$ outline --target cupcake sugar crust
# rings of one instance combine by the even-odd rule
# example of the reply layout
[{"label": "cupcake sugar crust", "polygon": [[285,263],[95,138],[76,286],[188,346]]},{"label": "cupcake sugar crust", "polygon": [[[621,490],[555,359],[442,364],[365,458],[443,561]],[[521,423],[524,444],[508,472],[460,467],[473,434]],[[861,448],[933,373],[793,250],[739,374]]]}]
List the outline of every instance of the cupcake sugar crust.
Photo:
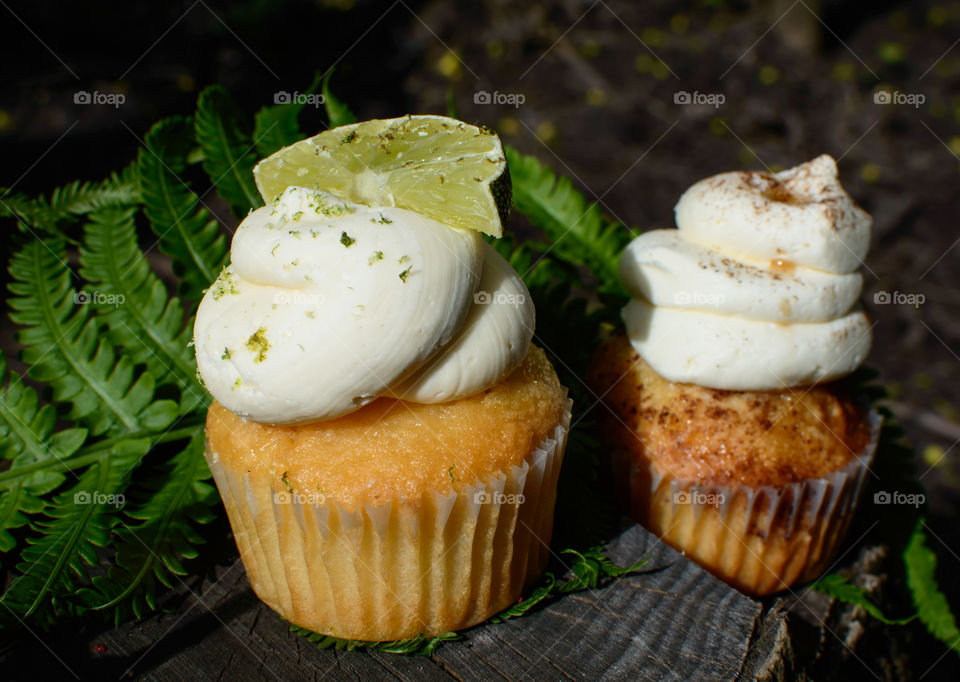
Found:
[{"label": "cupcake sugar crust", "polygon": [[605,400],[612,411],[601,415],[618,448],[648,462],[654,471],[669,477],[719,485],[780,486],[839,470],[858,457],[870,440],[871,432],[866,406],[858,404],[837,385],[830,384],[797,390],[765,391],[729,391],[671,382],[658,375],[639,355],[623,334],[617,334],[599,348],[590,380],[595,389],[606,393]]},{"label": "cupcake sugar crust", "polygon": [[448,403],[416,404],[385,397],[342,417],[304,425],[270,426],[242,418],[215,402],[208,410],[207,437],[210,449],[218,453],[222,465],[258,476],[271,476],[276,492],[287,491],[337,504],[350,513],[363,506],[396,502],[416,508],[423,500],[425,490],[447,495],[493,473],[521,465],[526,454],[552,435],[566,408],[566,393],[542,350],[532,345],[521,365],[495,387]]}]

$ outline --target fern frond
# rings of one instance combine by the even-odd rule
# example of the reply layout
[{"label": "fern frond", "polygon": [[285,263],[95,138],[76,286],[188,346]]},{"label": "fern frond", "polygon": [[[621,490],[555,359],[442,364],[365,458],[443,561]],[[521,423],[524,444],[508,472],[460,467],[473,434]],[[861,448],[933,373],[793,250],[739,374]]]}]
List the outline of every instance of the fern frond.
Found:
[{"label": "fern frond", "polygon": [[[263,107],[255,114],[254,138],[259,156],[265,157],[270,155],[282,148],[300,140],[303,136],[298,120],[301,112],[308,101],[302,97],[295,98],[290,101]],[[309,87],[302,93],[296,94],[313,95],[320,83],[318,74]]]},{"label": "fern frond", "polygon": [[187,165],[187,158],[194,143],[192,121],[181,117],[173,117],[159,122],[152,127],[145,137],[146,149],[141,149],[138,158],[138,171],[145,212],[157,237],[160,249],[171,257],[175,274],[182,279],[181,290],[185,296],[193,300],[199,299],[203,290],[215,280],[227,258],[227,243],[216,220],[212,219],[207,209],[201,206],[199,198],[179,177]]},{"label": "fern frond", "polygon": [[597,291],[608,294],[625,295],[619,276],[619,258],[624,248],[635,235],[630,229],[616,222],[607,221],[597,203],[587,201],[566,177],[560,177],[533,157],[524,155],[510,147],[504,147],[511,176],[514,206],[544,232],[550,241],[549,254],[573,264],[584,266],[597,278]]},{"label": "fern frond", "polygon": [[329,82],[333,73],[332,67],[327,72],[323,79],[322,86],[322,93],[324,97],[324,103],[325,109],[328,119],[328,124],[330,128],[338,127],[356,122],[357,118],[345,103],[334,96],[329,87]]},{"label": "fern frond", "polygon": [[[85,442],[87,431],[81,428],[69,428],[54,432],[56,421],[55,409],[50,404],[40,407],[36,392],[24,383],[19,375],[12,373],[8,376],[6,357],[0,352],[0,386],[6,385],[0,396],[0,457],[13,461],[7,471],[16,472],[29,465],[68,458]],[[0,494],[0,552],[7,552],[15,546],[13,536],[7,531],[24,526],[28,515],[42,511],[45,505],[42,496],[54,490],[65,479],[62,473],[46,470],[39,470],[17,480]]]},{"label": "fern frond", "polygon": [[288,630],[306,639],[321,649],[330,649],[352,651],[359,649],[375,650],[393,654],[431,656],[443,642],[460,640],[462,636],[453,631],[434,636],[421,634],[414,637],[402,640],[381,642],[353,640],[344,639],[313,632],[295,625],[291,624]]},{"label": "fern frond", "polygon": [[[101,182],[87,182],[75,181],[54,190],[49,197],[41,197],[31,200],[20,194],[5,198],[0,205],[0,217],[16,216],[33,229],[45,231],[54,231],[61,222],[110,206],[129,206],[140,202],[140,193],[133,174],[127,169],[119,174],[114,174]],[[26,231],[23,224],[18,223],[22,231]]]},{"label": "fern frond", "polygon": [[32,378],[50,385],[54,401],[67,407],[66,419],[87,426],[94,435],[110,431],[146,428],[161,429],[170,424],[177,415],[177,404],[170,400],[154,400],[154,375],[144,370],[134,381],[134,363],[125,355],[117,355],[111,343],[102,335],[99,320],[91,314],[91,307],[72,288],[62,240],[33,240],[11,258],[10,318],[23,327],[16,337],[24,347],[22,357]]},{"label": "fern frond", "polygon": [[123,493],[131,473],[151,445],[148,439],[122,440],[103,458],[93,464],[81,474],[76,483],[55,497],[45,513],[46,518],[33,524],[38,534],[27,539],[28,546],[22,551],[15,576],[1,602],[22,618],[33,616],[40,624],[49,624],[58,612],[77,614],[83,609],[76,601],[75,592],[88,579],[89,567],[98,564],[97,550],[107,545],[111,530],[117,519],[116,510],[124,504]]},{"label": "fern frond", "polygon": [[[196,546],[205,542],[195,529],[196,525],[208,523],[216,517],[212,511],[219,499],[214,486],[209,483],[210,473],[203,455],[204,432],[201,426],[196,431],[186,447],[170,460],[159,475],[147,482],[146,488],[148,495],[143,503],[125,513],[136,525],[120,522],[122,526],[116,533],[117,551],[115,561],[107,576],[94,578],[93,588],[83,591],[83,599],[94,608],[103,609],[116,606],[127,600],[134,615],[139,618],[156,608],[156,596],[160,585],[172,587],[170,574],[181,576],[188,574],[180,562],[197,557]],[[115,609],[115,617],[118,621],[127,609]]]},{"label": "fern frond", "polygon": [[111,339],[127,353],[136,364],[145,364],[160,382],[171,381],[181,389],[181,414],[209,403],[209,398],[196,379],[196,367],[193,354],[188,347],[192,331],[179,299],[169,296],[163,282],[154,274],[138,245],[133,209],[107,209],[93,213],[85,226],[84,241],[80,249],[81,274],[97,293],[92,302],[109,327]]},{"label": "fern frond", "polygon": [[196,140],[203,152],[204,158],[203,167],[223,198],[229,202],[237,215],[243,217],[250,209],[262,206],[263,202],[255,186],[252,171],[257,159],[245,118],[239,108],[223,87],[214,85],[203,90],[198,98],[195,125]]},{"label": "fern frond", "polygon": [[882,623],[890,625],[902,625],[910,622],[915,617],[909,617],[901,619],[892,619],[885,616],[879,607],[870,601],[868,594],[863,588],[851,583],[842,574],[834,573],[823,576],[810,586],[811,588],[845,603],[857,606]]},{"label": "fern frond", "polygon": [[903,553],[906,572],[906,579],[914,605],[917,609],[917,617],[926,627],[929,632],[954,651],[960,654],[960,630],[944,594],[940,589],[936,577],[937,556],[926,544],[925,522],[922,517],[917,523],[908,544]]}]

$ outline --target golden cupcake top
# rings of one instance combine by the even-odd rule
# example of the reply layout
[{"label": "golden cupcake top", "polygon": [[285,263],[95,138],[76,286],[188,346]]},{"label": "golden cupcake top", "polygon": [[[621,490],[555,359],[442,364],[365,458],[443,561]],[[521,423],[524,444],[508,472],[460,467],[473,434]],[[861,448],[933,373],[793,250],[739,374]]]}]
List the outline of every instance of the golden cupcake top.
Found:
[{"label": "golden cupcake top", "polygon": [[277,492],[287,491],[299,501],[323,504],[334,502],[347,511],[354,511],[358,505],[397,502],[418,506],[427,490],[446,496],[495,472],[521,465],[525,456],[552,436],[566,409],[566,394],[543,351],[532,345],[522,363],[496,386],[465,398],[440,404],[418,404],[383,398],[339,418],[302,425],[273,426],[245,420],[215,401],[209,409],[206,427],[209,449],[225,467],[254,474],[270,474]]},{"label": "golden cupcake top", "polygon": [[865,408],[843,393],[837,383],[800,390],[762,391],[728,391],[667,381],[640,357],[624,335],[620,334],[601,345],[594,362],[590,382],[616,416],[601,412],[620,450],[647,461],[656,472],[675,479],[703,481],[718,485],[779,486],[824,475],[848,465],[864,451],[872,435]]}]

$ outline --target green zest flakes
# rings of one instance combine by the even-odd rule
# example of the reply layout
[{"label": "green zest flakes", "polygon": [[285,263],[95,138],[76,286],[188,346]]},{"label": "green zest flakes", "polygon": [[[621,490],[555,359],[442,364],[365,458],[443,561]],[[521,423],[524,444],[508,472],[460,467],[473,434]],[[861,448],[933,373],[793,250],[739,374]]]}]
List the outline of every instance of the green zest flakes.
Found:
[{"label": "green zest flakes", "polygon": [[327,216],[339,217],[340,216],[353,214],[356,210],[346,204],[338,204],[334,205],[326,205],[319,211],[322,215]]},{"label": "green zest flakes", "polygon": [[356,240],[349,236],[346,232],[342,232],[340,238],[340,243],[344,246],[348,248],[353,244],[354,244]]},{"label": "green zest flakes", "polygon": [[229,360],[231,357],[231,353],[229,349],[225,347],[222,356],[221,354],[221,359],[224,360]]},{"label": "green zest flakes", "polygon": [[368,258],[368,265],[373,265],[374,263],[383,259],[383,251],[376,251]]},{"label": "green zest flakes", "polygon": [[211,294],[214,300],[218,300],[227,294],[236,294],[237,292],[233,281],[232,274],[225,268],[212,286]]},{"label": "green zest flakes", "polygon": [[412,267],[410,267],[403,271],[404,272],[399,273],[399,278],[405,283],[412,269]]},{"label": "green zest flakes", "polygon": [[251,335],[246,344],[247,349],[256,354],[254,362],[259,363],[265,361],[266,354],[270,347],[265,335],[267,330],[261,326],[255,333]]}]

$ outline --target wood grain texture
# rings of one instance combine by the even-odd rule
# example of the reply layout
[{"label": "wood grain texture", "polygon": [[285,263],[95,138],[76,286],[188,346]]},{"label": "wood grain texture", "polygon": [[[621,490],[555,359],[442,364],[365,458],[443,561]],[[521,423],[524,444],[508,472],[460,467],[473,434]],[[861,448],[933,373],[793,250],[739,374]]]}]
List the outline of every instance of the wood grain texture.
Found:
[{"label": "wood grain texture", "polygon": [[[842,639],[858,615],[806,593],[796,593],[792,606],[783,597],[759,603],[728,587],[636,525],[630,523],[607,547],[610,557],[623,565],[648,555],[649,561],[640,572],[614,580],[601,588],[567,595],[519,619],[474,627],[459,641],[442,644],[431,657],[393,655],[381,652],[321,650],[288,630],[287,623],[260,602],[250,590],[239,560],[217,567],[214,575],[199,584],[184,586],[165,613],[112,630],[56,631],[43,639],[51,650],[29,635],[1,655],[5,679],[126,679],[171,681],[244,680],[512,680],[690,680],[707,681],[807,679],[811,664],[822,673],[837,662],[836,673],[847,676],[863,665],[879,669],[878,679],[898,679],[889,661],[860,661]],[[799,604],[815,613],[805,627],[818,643],[797,655],[793,640],[793,629]],[[833,609],[845,620],[825,627]],[[870,569],[879,566],[879,557],[871,554]]]}]

